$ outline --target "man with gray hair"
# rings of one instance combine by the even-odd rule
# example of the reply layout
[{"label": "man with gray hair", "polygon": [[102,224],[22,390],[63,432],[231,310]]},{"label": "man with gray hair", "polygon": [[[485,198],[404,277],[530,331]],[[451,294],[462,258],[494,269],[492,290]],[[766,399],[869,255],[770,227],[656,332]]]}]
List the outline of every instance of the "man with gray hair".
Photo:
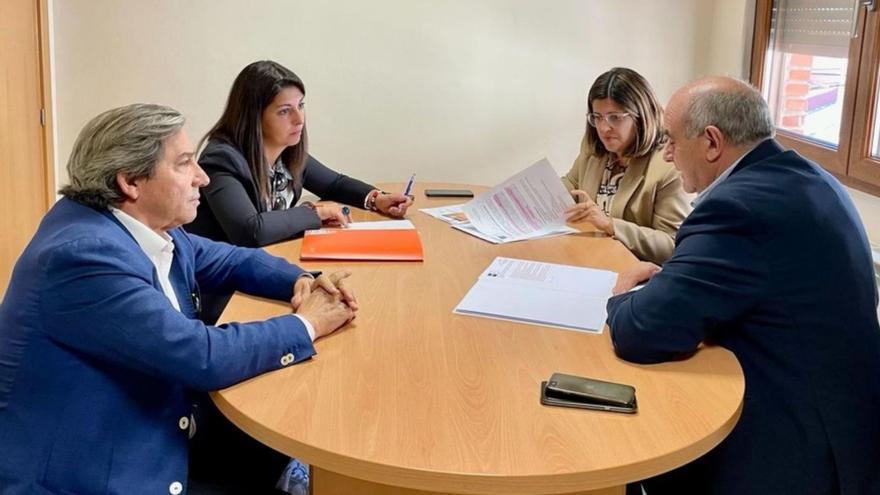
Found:
[{"label": "man with gray hair", "polygon": [[694,209],[679,230],[673,255],[661,268],[646,262],[620,275],[607,309],[612,342],[618,355],[633,362],[654,363],[685,358],[705,344],[721,345],[734,353],[742,366],[746,387],[741,417],[731,434],[709,453],[686,466],[642,483],[648,494],[880,494],[880,330],[874,311],[879,297],[872,279],[870,248],[863,226],[843,186],[822,168],[777,144],[769,111],[761,95],[749,85],[731,78],[711,77],[688,85],[674,93],[667,107],[665,123],[668,137],[665,154],[681,171],[685,190],[698,193]]},{"label": "man with gray hair", "polygon": [[[335,330],[353,319],[357,301],[341,282],[346,273],[314,277],[295,266],[259,250],[238,248],[192,236],[178,227],[194,219],[201,188],[209,179],[196,162],[180,113],[164,106],[138,104],[107,111],[88,123],[77,139],[68,164],[70,184],[60,191],[66,196],[50,209],[16,265],[0,311],[0,492],[5,495],[43,493],[110,494],[180,494],[186,489],[188,441],[196,431],[191,406],[197,396],[309,358],[315,353],[312,341]],[[222,288],[290,302],[296,312],[259,322],[207,326],[198,320],[200,291]],[[276,480],[266,480],[267,492]]]}]

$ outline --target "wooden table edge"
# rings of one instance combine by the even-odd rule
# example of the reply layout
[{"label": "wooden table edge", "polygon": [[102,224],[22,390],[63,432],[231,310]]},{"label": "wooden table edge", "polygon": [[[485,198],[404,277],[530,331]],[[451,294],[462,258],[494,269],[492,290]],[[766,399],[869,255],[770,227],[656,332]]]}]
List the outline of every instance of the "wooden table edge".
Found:
[{"label": "wooden table edge", "polygon": [[630,482],[648,478],[667,472],[691,462],[709,452],[723,441],[734,428],[740,418],[743,402],[717,431],[697,442],[649,460],[586,473],[551,474],[519,476],[438,472],[377,463],[334,453],[277,435],[267,428],[248,418],[217,392],[212,392],[211,397],[222,413],[240,429],[262,443],[280,452],[334,473],[375,483],[411,489],[464,494],[509,494],[514,495],[523,494],[546,495],[561,494],[621,486]]}]

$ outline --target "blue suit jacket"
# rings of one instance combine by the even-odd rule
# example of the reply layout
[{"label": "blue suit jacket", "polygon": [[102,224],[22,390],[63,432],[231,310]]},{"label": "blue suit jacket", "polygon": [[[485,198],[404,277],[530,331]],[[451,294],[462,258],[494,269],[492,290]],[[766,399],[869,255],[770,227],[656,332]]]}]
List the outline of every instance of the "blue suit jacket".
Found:
[{"label": "blue suit jacket", "polygon": [[181,229],[170,231],[175,247],[171,278],[182,311],[176,311],[162,292],[152,263],[134,240],[109,211],[99,211],[64,198],[51,209],[17,263],[0,312],[0,494],[60,493],[69,494],[166,494],[174,481],[186,486],[188,437],[186,423],[192,412],[192,393],[223,388],[245,379],[290,364],[289,353],[295,362],[311,357],[315,351],[301,321],[291,314],[256,323],[206,326],[196,318],[192,292],[223,288],[281,300],[290,298],[294,281],[303,271],[259,250],[238,248],[189,235]]},{"label": "blue suit jacket", "polygon": [[880,494],[880,329],[876,318],[877,290],[873,282],[871,254],[861,222],[844,188],[821,168],[768,139],[744,157],[730,175],[705,197],[680,227],[673,256],[643,289],[609,299],[608,320],[616,353],[629,361],[652,363],[680,358],[696,351],[702,341],[711,341],[733,351],[742,366],[746,385],[743,413],[735,429],[717,448],[688,466],[651,481],[649,493],[750,494]]}]

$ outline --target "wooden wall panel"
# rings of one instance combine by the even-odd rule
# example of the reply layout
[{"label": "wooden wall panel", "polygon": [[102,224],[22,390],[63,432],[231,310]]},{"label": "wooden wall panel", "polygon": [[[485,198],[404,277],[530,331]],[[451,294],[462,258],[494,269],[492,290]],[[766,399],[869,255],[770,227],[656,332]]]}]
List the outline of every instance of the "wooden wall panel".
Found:
[{"label": "wooden wall panel", "polygon": [[54,186],[51,171],[49,131],[41,124],[41,109],[48,121],[50,114],[48,106],[48,74],[45,53],[47,45],[45,32],[41,32],[41,26],[45,26],[45,0],[4,0],[0,5],[0,94],[0,295],[4,294],[15,261],[33,234],[41,218],[54,196],[50,192]]}]

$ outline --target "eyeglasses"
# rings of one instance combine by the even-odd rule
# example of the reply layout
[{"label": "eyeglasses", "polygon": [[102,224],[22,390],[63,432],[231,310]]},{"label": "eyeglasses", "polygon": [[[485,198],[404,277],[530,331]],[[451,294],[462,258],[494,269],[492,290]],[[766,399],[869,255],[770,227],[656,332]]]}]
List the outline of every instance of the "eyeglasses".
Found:
[{"label": "eyeglasses", "polygon": [[272,167],[272,174],[270,179],[272,192],[272,210],[283,210],[287,208],[287,199],[284,193],[288,186],[290,181],[289,177],[285,172],[283,164],[279,163]]},{"label": "eyeglasses", "polygon": [[617,113],[609,113],[605,114],[597,113],[590,113],[586,114],[589,125],[596,127],[602,122],[604,121],[610,126],[615,128],[621,125],[625,119],[632,116],[629,112],[621,112]]}]

